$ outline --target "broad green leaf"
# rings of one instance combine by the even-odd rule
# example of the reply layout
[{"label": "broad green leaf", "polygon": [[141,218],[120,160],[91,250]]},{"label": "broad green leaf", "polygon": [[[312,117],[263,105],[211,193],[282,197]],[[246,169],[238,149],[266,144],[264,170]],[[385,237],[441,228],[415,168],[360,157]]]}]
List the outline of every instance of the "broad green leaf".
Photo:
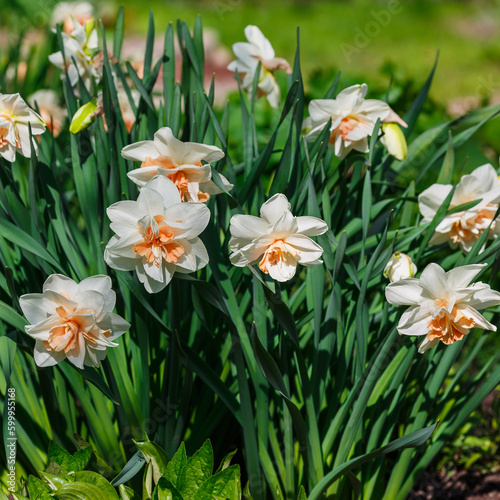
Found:
[{"label": "broad green leaf", "polygon": [[176,487],[179,486],[179,480],[180,474],[187,462],[187,457],[184,442],[181,442],[180,446],[172,458],[167,465],[163,475],[170,482]]},{"label": "broad green leaf", "polygon": [[193,500],[240,500],[241,496],[241,490],[240,471],[238,465],[233,465],[214,475],[204,482],[193,497]]},{"label": "broad green leaf", "polygon": [[72,455],[63,449],[52,440],[49,445],[48,456],[48,460],[56,463],[65,468],[68,473],[71,472],[75,473],[83,470],[89,461],[92,451],[92,447],[83,448]]},{"label": "broad green leaf", "polygon": [[52,497],[48,494],[52,491],[45,483],[38,478],[32,475],[30,475],[28,479],[28,491],[30,500],[50,500]]},{"label": "broad green leaf", "polygon": [[211,476],[213,468],[213,453],[211,443],[207,440],[203,445],[193,456],[189,458],[179,474],[178,481],[178,490],[184,498],[194,498],[194,495],[204,482]]}]

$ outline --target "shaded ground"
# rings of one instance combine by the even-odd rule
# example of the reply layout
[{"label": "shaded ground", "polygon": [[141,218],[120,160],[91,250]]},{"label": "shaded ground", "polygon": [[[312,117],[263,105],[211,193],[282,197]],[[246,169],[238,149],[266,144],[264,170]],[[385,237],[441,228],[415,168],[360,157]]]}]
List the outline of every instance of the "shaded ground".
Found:
[{"label": "shaded ground", "polygon": [[432,474],[425,472],[417,485],[408,497],[408,500],[477,500],[483,499],[496,500],[500,500],[500,473],[493,473],[484,475],[477,471],[473,470],[463,470],[457,472],[450,476],[443,473],[438,473]]}]

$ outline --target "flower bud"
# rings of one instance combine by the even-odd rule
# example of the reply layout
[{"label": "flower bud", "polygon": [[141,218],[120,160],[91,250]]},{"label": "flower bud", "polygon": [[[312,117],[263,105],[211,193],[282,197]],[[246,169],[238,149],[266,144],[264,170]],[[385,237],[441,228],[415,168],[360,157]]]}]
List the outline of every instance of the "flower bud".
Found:
[{"label": "flower bud", "polygon": [[69,130],[72,134],[76,134],[87,128],[90,124],[94,122],[97,115],[96,112],[98,107],[96,99],[85,104],[79,108],[73,117],[70,125]]},{"label": "flower bud", "polygon": [[413,278],[417,272],[417,268],[410,257],[403,253],[399,252],[395,252],[391,257],[385,268],[383,273],[384,277],[388,278],[392,282],[407,278]]},{"label": "flower bud", "polygon": [[382,142],[387,149],[389,154],[393,156],[399,160],[404,160],[407,155],[407,145],[405,137],[399,125],[396,123],[390,122],[392,123],[382,123],[382,129],[384,133],[381,139]]}]

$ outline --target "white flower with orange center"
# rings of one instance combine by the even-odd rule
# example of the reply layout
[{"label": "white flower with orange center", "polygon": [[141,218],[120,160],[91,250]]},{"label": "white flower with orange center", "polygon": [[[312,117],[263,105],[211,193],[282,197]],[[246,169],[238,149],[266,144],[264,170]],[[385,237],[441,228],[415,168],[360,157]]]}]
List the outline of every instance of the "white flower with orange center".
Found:
[{"label": "white flower with orange center", "polygon": [[309,105],[309,117],[304,121],[303,130],[306,140],[313,141],[318,137],[330,119],[331,120],[329,146],[334,152],[336,156],[342,159],[353,149],[357,151],[365,153],[369,151],[369,144],[368,137],[372,135],[377,119],[387,123],[398,123],[406,128],[407,124],[383,101],[365,98],[367,91],[367,84],[362,84],[349,87],[340,92],[335,99],[328,99],[312,100]]},{"label": "white flower with orange center", "polygon": [[[45,131],[46,125],[41,116],[28,107],[25,101],[21,98],[19,94],[0,94],[0,155],[10,162],[15,161],[16,151],[26,157],[31,157],[31,147],[29,133],[29,127],[31,126],[32,135],[39,135]],[[37,146],[34,140],[33,145],[36,151]]]},{"label": "white flower with orange center", "polygon": [[108,276],[100,275],[87,278],[78,283],[67,277],[57,274],[48,277],[43,286],[43,294],[27,294],[20,297],[20,306],[30,325],[25,327],[26,333],[36,339],[34,358],[37,365],[42,367],[51,366],[66,359],[82,370],[84,365],[98,367],[105,357],[107,348],[117,346],[113,341],[129,329],[130,325],[120,316],[112,312],[116,301],[116,294],[111,288],[111,280]]},{"label": "white flower with orange center", "polygon": [[233,44],[233,50],[238,59],[231,62],[228,66],[228,70],[233,71],[237,71],[242,81],[242,86],[244,90],[250,93],[252,90],[254,77],[260,60],[261,66],[257,90],[258,96],[266,96],[271,107],[275,108],[279,107],[281,98],[280,89],[273,72],[279,69],[284,69],[287,73],[291,73],[291,69],[289,64],[285,59],[275,57],[275,52],[271,44],[258,27],[250,25],[245,28],[244,32],[248,42],[240,42]]},{"label": "white flower with orange center", "polygon": [[[49,61],[57,67],[63,70],[67,75],[71,85],[76,86],[80,77],[88,90],[91,90],[92,85],[91,83],[94,77],[96,84],[100,81],[102,69],[101,62],[98,57],[101,51],[98,47],[98,36],[95,27],[95,23],[93,19],[85,21],[83,26],[79,24],[76,20],[70,18],[73,25],[71,35],[65,32],[61,33],[64,47],[64,57],[62,51],[49,55]],[[64,73],[60,76],[64,79]]]},{"label": "white flower with orange center", "polygon": [[[157,175],[164,176],[170,179],[177,187],[182,201],[203,202],[207,201],[211,195],[218,194],[222,192],[211,179],[211,168],[208,163],[220,160],[224,155],[223,151],[214,146],[190,142],[183,142],[174,137],[172,130],[168,127],[163,127],[156,132],[153,141],[145,141],[134,143],[122,149],[122,156],[126,159],[141,162],[141,166],[127,174],[129,178],[141,187]],[[233,186],[220,174],[222,182],[229,191]]]},{"label": "white flower with orange center", "polygon": [[289,280],[295,275],[297,264],[308,266],[321,264],[322,247],[313,241],[309,236],[315,236],[325,233],[328,229],[326,223],[320,219],[308,216],[294,217],[290,210],[290,205],[285,195],[281,194],[276,194],[263,204],[260,211],[260,217],[248,215],[234,215],[230,222],[230,230],[232,237],[228,244],[233,253],[229,257],[234,266],[241,267],[258,263],[260,270],[278,281],[284,282]]},{"label": "white flower with orange center", "polygon": [[28,102],[33,108],[38,107],[41,116],[48,128],[52,133],[54,137],[58,136],[67,117],[67,111],[59,105],[59,95],[53,90],[44,89],[37,91],[28,97]]},{"label": "white flower with orange center", "polygon": [[156,176],[141,189],[137,201],[121,201],[110,206],[106,211],[111,221],[111,229],[116,233],[106,246],[104,257],[109,266],[119,270],[135,270],[139,279],[149,293],[159,292],[167,286],[175,272],[190,273],[202,268],[209,262],[205,246],[198,236],[205,228],[209,222],[210,212],[206,205],[192,202],[182,203],[178,190],[174,183],[164,176]]},{"label": "white flower with orange center", "polygon": [[477,310],[500,304],[500,293],[491,289],[489,285],[480,282],[469,284],[487,264],[478,264],[459,267],[446,272],[437,264],[431,263],[424,269],[420,278],[406,278],[389,284],[386,288],[386,298],[389,303],[396,305],[406,305],[410,306],[403,314],[397,327],[399,334],[427,336],[418,349],[421,353],[441,342],[448,345],[462,339],[473,328],[479,328],[496,331],[496,327],[487,321]]},{"label": "white flower with orange center", "polygon": [[[479,204],[467,210],[455,213],[445,217],[436,228],[435,232],[430,241],[431,244],[439,244],[448,242],[452,248],[460,247],[464,253],[468,253],[481,235],[490,227],[488,238],[496,238],[500,232],[500,224],[494,218],[500,202],[500,182],[497,174],[492,165],[486,164],[474,170],[471,174],[463,176],[457,186],[450,203],[449,210],[463,204],[476,200],[481,200]],[[451,185],[434,184],[420,194],[418,199],[420,211],[424,217],[421,224],[430,223],[452,189]]]}]

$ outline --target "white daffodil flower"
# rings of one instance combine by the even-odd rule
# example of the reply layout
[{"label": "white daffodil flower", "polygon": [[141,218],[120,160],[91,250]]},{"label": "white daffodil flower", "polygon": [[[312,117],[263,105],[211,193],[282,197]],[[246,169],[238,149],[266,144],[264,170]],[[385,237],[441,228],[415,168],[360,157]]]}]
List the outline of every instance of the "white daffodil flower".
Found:
[{"label": "white daffodil flower", "polygon": [[[17,152],[26,157],[31,157],[31,147],[29,135],[29,127],[31,126],[32,135],[40,135],[45,131],[46,125],[41,116],[28,107],[25,101],[18,94],[0,94],[0,155],[8,161],[13,163]],[[33,146],[36,152],[37,147],[36,142],[33,140]]]},{"label": "white daffodil flower", "polygon": [[383,273],[384,277],[388,278],[392,282],[407,278],[413,278],[417,272],[417,268],[409,256],[401,252],[394,252],[387,264],[385,268]]},{"label": "white daffodil flower", "polygon": [[386,288],[386,298],[389,303],[396,305],[406,305],[410,306],[403,314],[397,327],[399,334],[427,336],[418,349],[421,353],[441,342],[448,345],[462,339],[473,328],[479,328],[496,331],[496,327],[487,321],[477,310],[500,304],[500,293],[491,289],[489,285],[480,282],[469,284],[486,264],[480,264],[461,266],[446,272],[437,264],[431,263],[423,271],[420,279],[408,278],[390,283]]},{"label": "white daffodil flower", "polygon": [[30,325],[25,327],[26,333],[36,340],[34,358],[37,365],[43,367],[51,366],[66,359],[82,370],[84,365],[98,367],[106,356],[106,348],[117,346],[113,341],[129,329],[130,325],[120,316],[112,312],[116,301],[116,294],[111,288],[111,278],[104,275],[91,276],[78,283],[62,275],[56,274],[48,277],[43,286],[43,293],[27,294],[20,297],[20,306]]},{"label": "white daffodil flower", "polygon": [[[126,159],[141,162],[141,166],[127,174],[130,179],[141,187],[157,175],[168,177],[177,187],[182,201],[205,202],[213,195],[223,192],[211,181],[211,165],[201,163],[202,160],[208,163],[221,159],[224,155],[223,151],[214,146],[188,142],[183,142],[174,137],[172,130],[168,127],[163,127],[155,133],[153,141],[143,141],[132,144],[123,148],[121,154]],[[226,189],[230,190],[233,186],[221,175],[221,179]]]},{"label": "white daffodil flower", "polygon": [[59,95],[54,90],[43,89],[35,92],[30,96],[28,98],[28,102],[33,108],[38,107],[41,116],[48,128],[52,133],[54,137],[58,136],[67,117],[67,110],[59,105]]},{"label": "white daffodil flower", "polygon": [[188,273],[193,272],[205,266],[209,260],[205,246],[198,236],[205,228],[209,222],[210,212],[206,205],[199,203],[182,203],[179,192],[174,183],[164,176],[156,176],[141,189],[137,201],[120,201],[110,206],[106,211],[111,222],[111,228],[115,233],[106,247],[104,257],[109,266],[118,270],[135,270],[139,279],[149,293],[159,292],[167,286],[175,272]]},{"label": "white daffodil flower", "polygon": [[49,61],[53,64],[67,73],[70,83],[73,87],[77,85],[80,76],[86,88],[91,90],[92,76],[97,84],[101,77],[101,72],[96,68],[101,67],[96,57],[100,52],[98,45],[98,36],[95,27],[95,23],[93,19],[85,21],[83,26],[71,18],[73,28],[70,35],[65,32],[61,33],[64,46],[64,58],[61,51],[53,54],[49,55]]},{"label": "white daffodil flower", "polygon": [[273,73],[279,69],[284,69],[287,73],[291,73],[291,69],[289,63],[285,60],[281,58],[276,58],[274,50],[271,44],[258,27],[250,25],[245,28],[244,32],[248,42],[240,42],[233,44],[233,50],[238,59],[230,63],[227,68],[231,71],[237,71],[242,80],[242,86],[244,90],[250,93],[252,90],[254,77],[260,60],[261,66],[258,85],[258,96],[265,95],[272,108],[279,108],[281,97],[279,86]]},{"label": "white daffodil flower", "polygon": [[[456,248],[460,245],[463,252],[468,253],[482,233],[491,225],[489,239],[496,238],[500,232],[500,225],[497,220],[493,220],[500,201],[500,182],[497,174],[492,165],[486,164],[474,170],[471,174],[463,176],[457,186],[451,201],[450,209],[471,201],[482,199],[479,204],[467,210],[455,213],[445,217],[436,228],[435,232],[430,241],[431,244],[439,244],[448,242],[452,248]],[[420,194],[418,199],[420,212],[424,217],[421,224],[430,223],[452,189],[451,185],[434,184]]]},{"label": "white daffodil flower", "polygon": [[368,137],[372,135],[378,118],[383,122],[396,122],[403,126],[408,126],[391,109],[388,104],[380,100],[366,99],[367,85],[362,84],[349,87],[340,92],[335,99],[328,99],[312,100],[309,105],[309,117],[304,121],[303,130],[306,140],[313,141],[318,137],[330,119],[331,121],[329,146],[334,152],[336,156],[342,159],[353,149],[357,151],[365,153],[369,151],[369,144]]},{"label": "white daffodil flower", "polygon": [[233,265],[240,267],[254,264],[258,262],[260,270],[278,281],[283,282],[290,280],[295,275],[297,264],[309,266],[322,264],[320,258],[324,249],[309,237],[324,234],[329,229],[324,221],[315,217],[304,216],[300,217],[294,217],[290,210],[290,205],[285,195],[281,194],[276,194],[263,204],[260,210],[260,217],[248,215],[234,215],[230,222],[230,230],[232,237],[229,242],[229,246],[232,251],[230,258]]}]

